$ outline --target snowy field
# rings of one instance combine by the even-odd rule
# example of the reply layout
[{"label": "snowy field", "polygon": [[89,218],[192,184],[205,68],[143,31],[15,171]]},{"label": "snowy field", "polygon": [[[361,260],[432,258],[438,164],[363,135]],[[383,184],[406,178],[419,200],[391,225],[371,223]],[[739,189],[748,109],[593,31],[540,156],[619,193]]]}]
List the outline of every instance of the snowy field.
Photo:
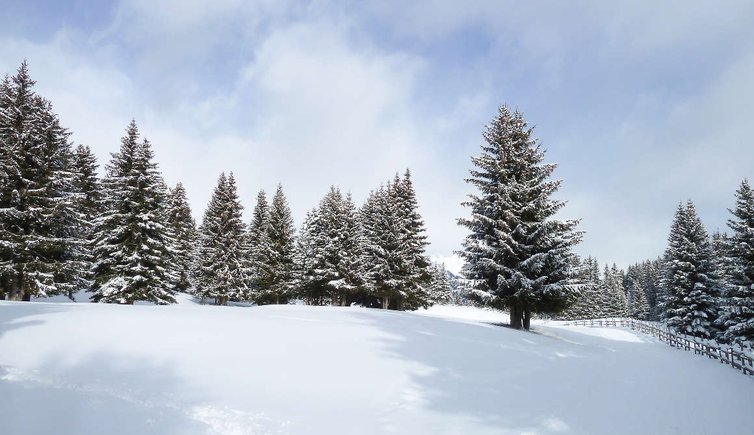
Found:
[{"label": "snowy field", "polygon": [[236,307],[200,306],[183,296],[179,305],[163,307],[59,303],[0,303],[0,434],[353,434],[390,433],[413,434],[751,434],[754,427],[754,380],[718,363],[670,347],[629,331],[559,326],[555,323],[537,324],[533,334],[481,323],[506,320],[503,314],[470,308],[437,307],[417,314],[366,309],[294,306]]}]

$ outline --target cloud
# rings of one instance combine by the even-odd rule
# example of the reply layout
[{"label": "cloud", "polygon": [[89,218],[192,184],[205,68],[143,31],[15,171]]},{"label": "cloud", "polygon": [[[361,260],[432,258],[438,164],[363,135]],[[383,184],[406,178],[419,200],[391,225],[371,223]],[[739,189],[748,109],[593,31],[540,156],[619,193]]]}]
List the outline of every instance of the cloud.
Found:
[{"label": "cloud", "polygon": [[50,99],[76,141],[93,146],[102,164],[117,147],[127,122],[135,116],[143,135],[153,142],[158,160],[168,182],[184,181],[195,215],[200,218],[220,171],[235,171],[244,204],[250,211],[258,189],[272,190],[282,181],[298,223],[333,183],[351,191],[358,202],[395,172],[410,166],[434,255],[445,256],[458,249],[465,232],[454,221],[468,212],[459,205],[471,188],[462,181],[468,174],[470,156],[478,154],[482,129],[502,102],[521,108],[548,150],[547,160],[560,163],[554,176],[565,179],[559,196],[569,201],[563,217],[581,217],[586,238],[579,251],[622,266],[661,254],[676,203],[691,197],[709,228],[722,227],[737,184],[754,166],[754,147],[750,145],[754,63],[754,3],[730,1],[725,8],[703,2],[632,3],[619,5],[597,1],[555,3],[479,1],[466,4],[450,1],[336,3],[328,1],[168,1],[121,0],[98,26],[57,28],[52,37],[0,36],[0,68],[11,73],[25,56],[41,93]]}]

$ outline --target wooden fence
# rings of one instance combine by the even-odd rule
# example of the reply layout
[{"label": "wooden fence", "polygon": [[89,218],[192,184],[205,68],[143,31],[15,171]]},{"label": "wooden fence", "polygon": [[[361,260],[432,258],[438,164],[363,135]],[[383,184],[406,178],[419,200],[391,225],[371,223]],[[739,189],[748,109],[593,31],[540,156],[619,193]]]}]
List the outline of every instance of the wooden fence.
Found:
[{"label": "wooden fence", "polygon": [[713,340],[707,340],[679,333],[670,329],[662,324],[626,318],[608,318],[604,319],[595,319],[568,321],[566,325],[594,327],[604,327],[627,328],[652,336],[674,348],[692,351],[698,355],[704,355],[711,359],[715,359],[736,369],[747,375],[754,375],[754,350],[750,347],[739,346],[738,348],[721,344]]}]

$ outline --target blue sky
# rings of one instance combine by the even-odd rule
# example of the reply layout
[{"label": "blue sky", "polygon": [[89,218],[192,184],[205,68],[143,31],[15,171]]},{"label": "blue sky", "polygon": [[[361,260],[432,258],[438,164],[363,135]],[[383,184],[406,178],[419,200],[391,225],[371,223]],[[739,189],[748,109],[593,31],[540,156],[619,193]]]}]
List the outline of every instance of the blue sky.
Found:
[{"label": "blue sky", "polygon": [[411,168],[431,241],[430,254],[444,256],[459,248],[464,232],[454,221],[466,212],[459,204],[470,189],[463,181],[470,167],[469,156],[478,153],[483,128],[503,102],[522,110],[547,151],[547,160],[560,164],[554,175],[564,180],[559,197],[568,201],[563,217],[581,218],[586,237],[577,252],[623,266],[662,254],[675,206],[692,198],[709,230],[724,229],[735,189],[744,177],[754,178],[754,2],[604,2],[310,1],[175,0],[155,2],[145,0],[44,2],[5,0],[0,18],[0,71],[11,73],[25,57],[41,93],[50,99],[76,142],[90,145],[104,164],[132,116],[155,147],[160,165],[168,183],[185,182],[196,217],[200,219],[220,171],[234,171],[248,213],[259,188],[270,192],[282,182],[298,223],[334,183],[352,192],[357,202],[397,171]]}]

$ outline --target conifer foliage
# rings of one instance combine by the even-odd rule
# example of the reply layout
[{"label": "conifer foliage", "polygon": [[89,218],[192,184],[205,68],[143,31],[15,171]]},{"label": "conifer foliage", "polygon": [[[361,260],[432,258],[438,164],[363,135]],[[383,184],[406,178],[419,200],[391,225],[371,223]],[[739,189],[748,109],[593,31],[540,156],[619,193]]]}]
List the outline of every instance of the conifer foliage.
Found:
[{"label": "conifer foliage", "polygon": [[748,181],[744,179],[736,193],[736,201],[735,208],[730,211],[733,216],[728,223],[732,233],[726,243],[728,256],[726,260],[729,285],[726,292],[725,304],[725,313],[720,323],[724,329],[724,333],[722,337],[725,341],[732,342],[747,340],[754,343],[754,193]]},{"label": "conifer foliage", "polygon": [[171,287],[176,291],[188,291],[193,285],[193,275],[195,251],[197,239],[197,230],[186,195],[186,190],[180,182],[168,192],[167,211],[167,222],[174,244],[173,249],[174,255],[171,265],[173,281]]},{"label": "conifer foliage", "polygon": [[159,304],[175,303],[174,293],[170,285],[172,278],[170,267],[173,256],[173,240],[169,229],[165,224],[167,216],[163,207],[166,200],[165,184],[159,172],[150,143],[145,139],[140,143],[137,124],[133,120],[126,129],[126,135],[122,138],[119,152],[112,154],[112,159],[106,167],[107,172],[102,184],[105,193],[103,212],[97,221],[96,236],[94,244],[95,263],[93,268],[94,280],[92,301],[101,302],[131,304],[136,301],[147,301]]},{"label": "conifer foliage", "polygon": [[347,305],[361,289],[363,285],[363,269],[360,236],[356,210],[350,195],[344,196],[338,188],[332,186],[330,190],[320,202],[318,207],[311,211],[302,230],[299,246],[303,251],[298,257],[298,287],[305,298],[311,302],[321,303],[328,299],[332,305]]},{"label": "conifer foliage", "polygon": [[466,261],[463,272],[479,297],[488,305],[509,309],[511,327],[528,329],[532,312],[561,312],[574,298],[576,290],[572,284],[572,247],[580,241],[581,233],[575,230],[578,220],[561,221],[553,219],[554,214],[564,206],[563,202],[551,199],[551,195],[558,189],[560,182],[549,180],[556,165],[543,163],[544,154],[520,112],[502,106],[485,132],[481,155],[471,158],[475,167],[467,181],[479,190],[478,194],[471,194],[464,205],[471,209],[471,217],[459,219],[459,224],[470,230],[460,254]]},{"label": "conifer foliage", "polygon": [[228,301],[246,301],[251,299],[249,284],[251,274],[250,265],[247,257],[248,251],[245,234],[245,225],[242,219],[242,207],[238,195],[234,177],[232,173],[228,176],[222,173],[219,178],[199,229],[199,243],[196,276],[196,294],[203,299],[212,297],[217,305],[226,305]]},{"label": "conifer foliage", "polygon": [[270,204],[266,221],[266,234],[258,248],[258,252],[263,254],[257,264],[257,272],[262,285],[255,289],[255,301],[260,304],[269,303],[281,304],[287,302],[291,295],[294,266],[295,232],[291,212],[281,185],[279,184]]},{"label": "conifer foliage", "polygon": [[371,193],[360,211],[364,256],[366,284],[369,293],[379,299],[383,308],[403,310],[429,306],[430,302],[427,287],[431,278],[430,263],[425,254],[426,240],[424,225],[419,212],[410,172],[406,171],[402,179],[397,174],[391,183]]},{"label": "conifer foliage", "polygon": [[679,203],[668,240],[668,247],[665,254],[663,283],[666,293],[663,303],[665,317],[669,326],[685,333],[704,338],[713,338],[717,333],[714,324],[718,317],[717,299],[719,295],[718,284],[714,275],[715,268],[708,236],[696,212],[692,202],[688,201],[685,205]]},{"label": "conifer foliage", "polygon": [[69,132],[61,126],[50,102],[35,93],[33,89],[35,82],[31,79],[26,62],[23,62],[14,76],[5,78],[0,85],[0,297],[7,293],[10,300],[29,300],[32,296],[68,293],[78,284],[78,276],[82,266],[78,253],[80,241],[76,229],[79,225],[71,167],[72,154],[68,140]]}]

